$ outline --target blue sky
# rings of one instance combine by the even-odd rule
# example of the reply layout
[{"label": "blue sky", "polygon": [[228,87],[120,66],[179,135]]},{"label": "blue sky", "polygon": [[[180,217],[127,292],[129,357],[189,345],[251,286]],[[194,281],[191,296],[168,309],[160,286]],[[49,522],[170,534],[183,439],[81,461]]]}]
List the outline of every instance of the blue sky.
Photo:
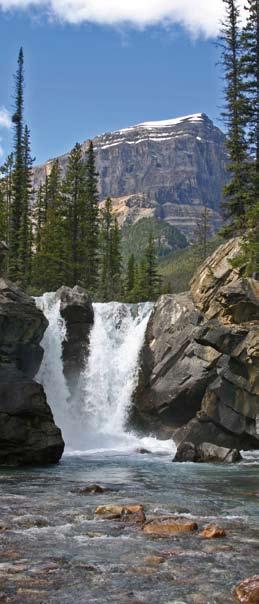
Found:
[{"label": "blue sky", "polygon": [[[216,66],[218,55],[213,39],[213,32],[206,32],[201,35],[178,23],[154,23],[143,28],[133,25],[83,22],[74,24],[66,20],[61,21],[30,12],[4,12],[0,10],[0,106],[12,110],[13,74],[16,69],[17,56],[20,44],[24,47],[25,61],[26,93],[25,97],[26,115],[32,135],[32,149],[38,163],[69,150],[73,145],[97,134],[149,120],[165,119],[191,113],[206,112],[220,126],[219,118],[222,96],[220,70]],[[8,127],[1,127],[1,112],[0,108],[0,144],[3,150],[3,159],[10,148],[12,134]]]}]

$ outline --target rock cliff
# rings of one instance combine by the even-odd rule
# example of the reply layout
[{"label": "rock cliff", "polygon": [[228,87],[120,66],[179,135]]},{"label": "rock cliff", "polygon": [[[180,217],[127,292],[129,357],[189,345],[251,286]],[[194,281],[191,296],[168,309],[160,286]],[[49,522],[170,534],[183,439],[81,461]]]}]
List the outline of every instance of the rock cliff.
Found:
[{"label": "rock cliff", "polygon": [[72,397],[76,395],[81,372],[85,365],[86,360],[89,348],[90,338],[90,333],[94,320],[94,312],[91,300],[86,290],[78,286],[71,288],[63,286],[56,292],[56,296],[60,301],[60,313],[66,324],[66,338],[63,343],[63,362],[64,374]]},{"label": "rock cliff", "polygon": [[41,311],[37,309],[33,300],[10,282],[0,279],[0,464],[11,465],[57,463],[63,453],[64,445],[60,431],[56,426],[42,386],[33,380],[40,366],[43,354],[40,343],[47,325],[47,321]]},{"label": "rock cliff", "polygon": [[259,281],[243,278],[238,270],[232,268],[231,261],[239,254],[240,246],[239,241],[234,239],[221,246],[202,266],[192,281],[190,294],[162,297],[156,305],[148,326],[145,345],[142,351],[140,377],[136,391],[131,419],[135,427],[142,429],[146,426],[153,432],[165,436],[172,435],[177,444],[190,443],[198,447],[204,443],[233,448],[259,448]]},{"label": "rock cliff", "polygon": [[[121,224],[135,222],[141,218],[155,216],[177,227],[190,238],[199,215],[205,204],[210,208],[212,223],[215,229],[220,223],[220,208],[223,186],[227,179],[226,163],[227,159],[224,135],[204,113],[166,121],[148,122],[132,127],[98,136],[94,140],[94,144],[100,181],[100,201],[109,196],[113,198],[115,211]],[[34,170],[34,186],[38,185],[50,171],[53,159]],[[59,158],[62,171],[65,172],[68,156],[67,154]],[[82,147],[85,154],[88,142],[84,142]]]}]

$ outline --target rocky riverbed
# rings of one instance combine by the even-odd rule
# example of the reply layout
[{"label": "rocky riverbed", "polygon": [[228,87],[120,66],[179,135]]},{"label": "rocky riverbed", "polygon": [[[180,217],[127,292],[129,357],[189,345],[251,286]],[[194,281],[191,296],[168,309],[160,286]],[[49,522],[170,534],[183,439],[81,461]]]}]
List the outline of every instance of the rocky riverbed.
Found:
[{"label": "rocky riverbed", "polygon": [[[258,570],[259,525],[258,514],[259,497],[258,486],[259,459],[248,455],[239,465],[178,464],[172,462],[172,455],[121,453],[101,453],[65,456],[59,465],[40,469],[1,469],[1,523],[0,603],[81,604],[232,604],[239,601],[233,590],[244,578],[254,576]],[[215,528],[205,529],[209,525],[216,525],[221,532],[215,539]],[[240,587],[238,594],[244,593]]]}]

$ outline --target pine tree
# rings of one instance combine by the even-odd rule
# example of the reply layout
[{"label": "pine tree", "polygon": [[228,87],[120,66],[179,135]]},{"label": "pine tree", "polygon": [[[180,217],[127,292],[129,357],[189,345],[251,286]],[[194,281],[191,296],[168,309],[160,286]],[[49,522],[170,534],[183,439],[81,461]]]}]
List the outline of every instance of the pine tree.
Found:
[{"label": "pine tree", "polygon": [[112,212],[112,202],[110,198],[108,198],[105,203],[104,208],[101,209],[100,214],[100,285],[99,290],[100,296],[103,301],[109,301],[111,297],[111,238],[113,221]]},{"label": "pine tree", "polygon": [[147,300],[151,301],[157,299],[160,289],[160,279],[158,273],[157,261],[155,244],[153,235],[150,232],[149,236],[148,243],[145,254],[146,266],[146,286]]},{"label": "pine tree", "polygon": [[24,61],[22,47],[19,52],[17,72],[15,78],[15,112],[12,118],[15,128],[14,153],[13,189],[13,197],[10,218],[10,230],[9,253],[9,274],[10,278],[15,280],[19,273],[19,264],[18,260],[19,248],[19,235],[23,211],[24,183],[24,148],[23,144],[24,130],[23,116],[24,100],[23,88],[24,84],[24,72],[23,67]]},{"label": "pine tree", "polygon": [[225,106],[225,110],[222,115],[227,126],[227,146],[230,159],[229,166],[229,170],[231,174],[231,180],[226,186],[224,191],[226,200],[223,205],[228,224],[223,233],[227,235],[237,234],[243,231],[245,227],[245,217],[249,184],[248,175],[247,145],[245,131],[245,126],[247,118],[247,107],[244,95],[243,88],[242,45],[242,38],[240,24],[240,12],[236,0],[223,0],[226,8],[226,17],[221,32],[222,60],[225,72],[225,97],[226,101]]},{"label": "pine tree", "polygon": [[117,219],[115,218],[112,225],[111,234],[111,240],[110,263],[111,261],[110,272],[112,297],[118,299],[120,298],[122,291],[122,282],[121,278],[122,272],[122,259],[120,245],[121,247],[121,240],[119,228]]},{"label": "pine tree", "polygon": [[42,184],[40,184],[37,193],[35,206],[34,210],[35,228],[34,240],[35,246],[35,253],[40,252],[41,246],[41,240],[43,228],[45,224],[46,220],[46,214],[44,200],[45,202],[44,195],[44,189]]},{"label": "pine tree", "polygon": [[74,286],[78,283],[84,283],[85,277],[86,233],[84,227],[86,196],[86,175],[85,164],[83,161],[81,146],[77,143],[69,155],[66,173],[63,183],[62,190],[66,209],[67,219],[67,247],[70,258],[69,257],[70,268],[68,285]]},{"label": "pine tree", "polygon": [[10,214],[12,205],[13,187],[13,177],[14,159],[13,154],[9,154],[5,162],[1,167],[0,172],[2,174],[1,185],[2,194],[4,199],[4,205],[5,211],[4,209],[6,225],[5,232],[5,240],[7,244],[9,244],[10,234]]},{"label": "pine tree", "polygon": [[135,258],[134,254],[131,254],[128,260],[127,266],[126,277],[126,297],[127,301],[132,302],[134,302],[134,292],[136,276],[136,265]]},{"label": "pine tree", "polygon": [[4,190],[1,181],[0,182],[0,241],[4,241],[7,242],[8,226],[8,214],[7,205],[4,193]]},{"label": "pine tree", "polygon": [[201,260],[203,260],[207,257],[208,245],[208,241],[211,234],[210,215],[210,211],[207,206],[204,206],[201,211],[196,222],[195,235],[195,243],[198,244],[198,248]]},{"label": "pine tree", "polygon": [[85,280],[85,285],[89,291],[93,291],[96,289],[98,278],[99,250],[99,212],[98,203],[99,199],[98,192],[98,174],[96,170],[94,149],[92,141],[90,140],[86,158],[86,189],[85,208],[81,220],[82,237],[85,242],[85,269],[86,273]]},{"label": "pine tree", "polygon": [[30,133],[26,124],[24,131],[23,142],[23,170],[24,168],[23,181],[22,208],[22,212],[20,220],[20,226],[18,236],[19,243],[18,252],[18,273],[21,284],[25,287],[29,284],[30,278],[31,255],[32,251],[31,248],[32,244],[31,227],[31,208],[30,210],[32,193],[32,167],[33,161],[31,157],[30,146]]},{"label": "pine tree", "polygon": [[244,85],[246,95],[246,99],[248,107],[248,137],[250,154],[254,158],[255,176],[257,180],[256,186],[258,193],[259,165],[259,0],[247,0],[247,5],[246,7],[248,16],[246,25],[243,31],[242,39],[243,47],[243,53],[242,62],[244,78],[245,78]]},{"label": "pine tree", "polygon": [[36,213],[35,250],[32,260],[32,285],[35,291],[39,292],[55,290],[62,285],[69,284],[70,272],[71,268],[69,255],[70,249],[68,238],[68,227],[67,208],[61,192],[61,180],[59,164],[56,160],[52,166],[50,174],[43,187],[38,191]]}]

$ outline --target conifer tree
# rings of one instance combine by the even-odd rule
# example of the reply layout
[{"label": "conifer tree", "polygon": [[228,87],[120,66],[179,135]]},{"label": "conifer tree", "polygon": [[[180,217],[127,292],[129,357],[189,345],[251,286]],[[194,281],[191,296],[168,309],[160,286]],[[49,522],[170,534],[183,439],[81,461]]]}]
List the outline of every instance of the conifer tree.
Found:
[{"label": "conifer tree", "polygon": [[93,143],[94,142],[90,141],[86,157],[86,194],[84,211],[81,218],[81,224],[82,238],[85,243],[85,286],[91,291],[95,290],[97,285],[98,277],[99,251],[99,212],[98,203],[99,199],[98,192],[98,174],[95,165],[95,157]]},{"label": "conifer tree", "polygon": [[115,218],[112,225],[111,234],[111,243],[110,260],[111,264],[110,269],[111,287],[113,298],[114,296],[117,300],[120,298],[122,290],[121,274],[122,272],[122,259],[120,245],[121,247],[121,240],[119,228],[117,218]]},{"label": "conifer tree", "polygon": [[6,199],[5,199],[3,187],[1,181],[0,182],[0,241],[4,241],[7,242],[8,224],[8,215]]},{"label": "conifer tree", "polygon": [[32,251],[31,248],[32,244],[31,229],[31,208],[30,210],[32,193],[32,167],[33,161],[31,157],[30,146],[30,133],[26,124],[24,131],[23,142],[23,183],[22,206],[22,211],[20,221],[20,226],[18,234],[19,245],[18,250],[18,273],[21,284],[25,287],[29,284],[30,278],[31,255]]},{"label": "conifer tree", "polygon": [[19,235],[23,211],[24,185],[24,126],[23,119],[24,97],[23,89],[24,85],[24,63],[23,50],[21,47],[19,54],[17,72],[15,78],[15,112],[12,118],[13,123],[15,127],[14,152],[13,190],[13,197],[10,218],[10,230],[9,253],[9,275],[11,279],[15,280],[19,273],[19,264],[18,260],[19,248]]},{"label": "conifer tree", "polygon": [[5,231],[5,240],[7,244],[9,244],[10,218],[10,214],[12,205],[13,187],[13,176],[14,158],[12,152],[7,158],[3,165],[1,166],[0,171],[2,175],[1,184],[1,188],[4,201],[6,227]]},{"label": "conifer tree", "polygon": [[134,293],[136,274],[136,265],[135,258],[134,254],[131,254],[128,260],[127,266],[126,279],[126,297],[129,302],[134,302]]},{"label": "conifer tree", "polygon": [[32,285],[37,292],[49,291],[54,290],[65,284],[69,284],[70,271],[69,256],[68,232],[67,209],[65,206],[65,201],[61,193],[61,180],[59,164],[56,160],[52,166],[50,174],[43,187],[38,192],[36,212],[35,252],[32,259]]},{"label": "conifer tree", "polygon": [[103,301],[107,301],[111,299],[111,241],[113,221],[112,214],[112,202],[110,198],[108,198],[105,203],[104,208],[101,209],[100,214],[100,295]]},{"label": "conifer tree", "polygon": [[63,183],[62,190],[66,209],[67,219],[67,241],[66,243],[69,255],[70,272],[68,285],[73,286],[80,282],[84,282],[85,272],[85,265],[86,233],[84,229],[86,194],[86,175],[85,164],[83,161],[81,146],[77,143],[69,155],[66,173]]},{"label": "conifer tree", "polygon": [[225,186],[225,201],[223,206],[228,223],[223,232],[226,235],[237,234],[243,231],[245,227],[245,222],[244,218],[246,210],[249,181],[248,182],[247,157],[247,145],[245,133],[245,126],[247,118],[247,108],[243,91],[242,42],[240,23],[240,12],[236,0],[223,0],[226,10],[226,17],[221,32],[222,59],[225,73],[225,110],[222,115],[227,126],[227,146],[230,158],[229,169],[231,176],[230,182]]},{"label": "conifer tree", "polygon": [[158,273],[157,261],[155,244],[153,235],[151,232],[149,235],[148,243],[145,254],[146,268],[146,290],[147,300],[150,301],[155,300],[158,296],[160,289],[160,279]]}]

